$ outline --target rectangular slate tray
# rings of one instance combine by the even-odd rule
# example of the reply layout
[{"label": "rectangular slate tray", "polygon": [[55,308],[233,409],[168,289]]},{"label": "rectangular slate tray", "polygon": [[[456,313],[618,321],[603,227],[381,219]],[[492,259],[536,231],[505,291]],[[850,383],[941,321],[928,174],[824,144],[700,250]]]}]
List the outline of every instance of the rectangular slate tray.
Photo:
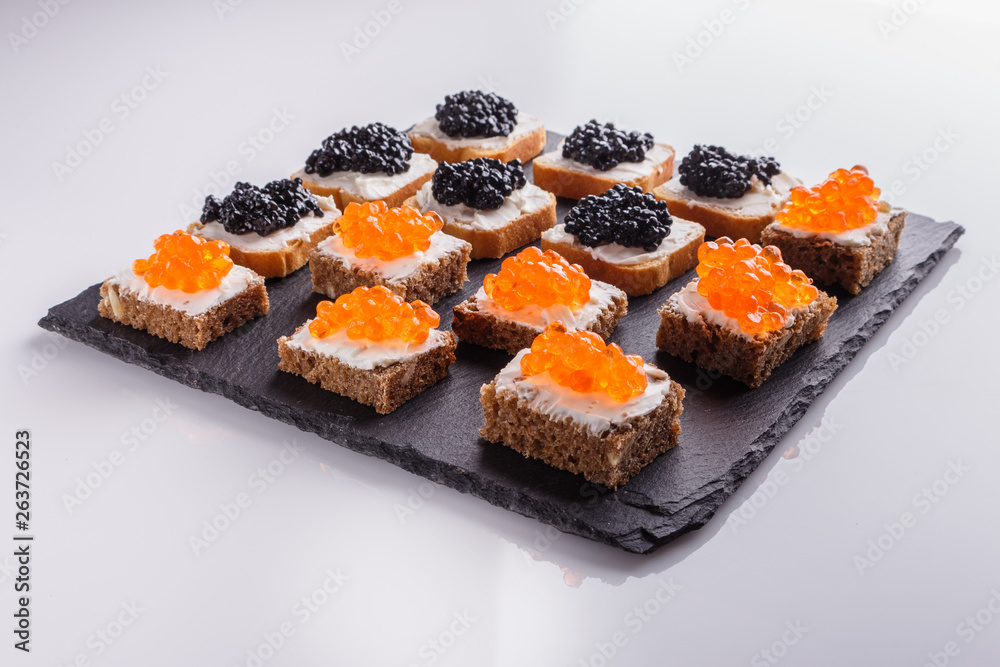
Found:
[{"label": "rectangular slate tray", "polygon": [[[702,527],[765,457],[831,381],[964,233],[963,227],[910,214],[895,261],[857,297],[834,291],[840,304],[821,340],[800,350],[755,391],[724,377],[718,378],[656,350],[657,308],[694,276],[694,270],[650,296],[630,299],[627,313],[610,339],[664,369],[686,388],[680,445],[661,456],[616,493],[479,438],[483,418],[478,391],[510,360],[507,354],[461,343],[450,376],[389,415],[379,416],[373,409],[325,391],[299,377],[278,371],[277,339],[314,315],[320,296],[312,292],[308,267],[286,278],[267,281],[271,312],[195,352],[98,316],[99,285],[93,285],[74,298],[50,309],[38,325],[194,388],[222,395],[238,404],[365,454],[378,457],[419,475],[572,533],[637,553],[648,553],[686,532]],[[469,281],[461,292],[436,304],[444,330],[450,328],[452,307],[478,290],[486,273],[497,271],[500,259],[470,262]],[[573,202],[559,201],[560,221]],[[549,151],[561,137],[549,133]]]}]

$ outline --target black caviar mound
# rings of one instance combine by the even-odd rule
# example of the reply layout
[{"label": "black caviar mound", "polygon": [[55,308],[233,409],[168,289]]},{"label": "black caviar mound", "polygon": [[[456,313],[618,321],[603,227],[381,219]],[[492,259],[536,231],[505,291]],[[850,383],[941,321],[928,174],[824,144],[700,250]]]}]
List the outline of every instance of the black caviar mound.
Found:
[{"label": "black caviar mound", "polygon": [[490,158],[476,158],[476,159],[455,163],[440,163],[432,178],[432,194],[439,203],[449,206],[461,203],[478,210],[498,209],[513,190],[523,188],[527,182],[520,161],[516,159],[508,163]]},{"label": "black caviar mound", "polygon": [[642,162],[645,158],[645,153],[653,146],[654,140],[652,135],[648,133],[628,132],[618,129],[611,123],[600,124],[594,119],[583,125],[576,127],[563,144],[562,156],[603,171],[608,171],[623,162]]},{"label": "black caviar mound", "polygon": [[310,192],[303,187],[301,178],[275,180],[261,188],[245,182],[236,183],[233,192],[220,200],[211,194],[206,198],[200,221],[206,223],[217,221],[221,223],[227,232],[240,235],[254,232],[261,236],[265,236],[277,230],[293,226],[310,212],[317,217],[324,217],[324,212]]},{"label": "black caviar mound", "polygon": [[591,247],[612,243],[628,247],[641,247],[647,252],[655,250],[668,235],[673,221],[665,203],[636,187],[629,187],[620,183],[600,195],[590,195],[582,199],[568,213],[565,219],[566,231],[576,236],[583,245]]},{"label": "black caviar mound", "polygon": [[310,174],[315,173],[322,177],[328,176],[333,172],[350,171],[365,173],[384,172],[392,176],[407,171],[410,165],[409,161],[413,153],[413,148],[408,135],[384,124],[376,122],[362,127],[356,126],[342,130],[326,138],[319,149],[313,151],[306,161],[304,171]]},{"label": "black caviar mound", "polygon": [[445,97],[445,103],[437,105],[435,117],[439,122],[440,130],[450,137],[484,137],[507,136],[512,132],[516,124],[517,109],[510,101],[493,93],[485,93],[481,91],[464,91]]},{"label": "black caviar mound", "polygon": [[752,188],[751,177],[755,176],[766,185],[770,185],[772,177],[780,172],[780,164],[772,157],[751,157],[734,154],[719,146],[697,144],[682,161],[678,169],[681,183],[700,196],[720,198],[740,198]]}]

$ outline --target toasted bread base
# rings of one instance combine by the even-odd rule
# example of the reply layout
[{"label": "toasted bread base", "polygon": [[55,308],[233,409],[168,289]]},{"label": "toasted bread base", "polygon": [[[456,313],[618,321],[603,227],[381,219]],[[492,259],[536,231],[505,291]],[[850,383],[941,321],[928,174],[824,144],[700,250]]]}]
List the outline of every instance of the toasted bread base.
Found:
[{"label": "toasted bread base", "polygon": [[[528,325],[498,317],[494,314],[479,311],[477,297],[474,295],[453,308],[453,316],[452,331],[463,341],[489,348],[502,350],[512,354],[529,347],[541,331]],[[613,300],[586,328],[606,339],[612,334],[620,319],[627,313],[627,297],[619,292]]]},{"label": "toasted bread base", "polygon": [[670,156],[662,162],[647,176],[624,181],[576,170],[558,168],[548,164],[544,160],[536,159],[532,164],[533,180],[536,185],[558,196],[574,199],[580,199],[589,195],[599,195],[620,182],[630,187],[640,187],[644,192],[648,192],[669,180],[673,175],[675,155],[673,147],[661,144],[670,150]]},{"label": "toasted bread base", "polygon": [[433,137],[413,133],[409,133],[410,139],[415,151],[428,154],[434,159],[440,162],[460,162],[477,158],[492,158],[507,162],[517,159],[524,163],[537,155],[544,149],[546,142],[546,133],[544,124],[533,132],[511,142],[499,149],[476,146],[453,147]]},{"label": "toasted bread base", "polygon": [[484,413],[484,425],[479,434],[488,441],[505,445],[529,458],[539,459],[556,468],[583,475],[586,480],[615,489],[619,488],[658,456],[676,445],[681,433],[680,418],[685,390],[671,379],[671,390],[654,410],[613,426],[611,431],[599,435],[588,431],[571,418],[555,419],[533,409],[528,401],[509,391],[497,393],[495,380],[481,388],[481,402]]},{"label": "toasted bread base", "polygon": [[851,294],[857,294],[891,263],[897,251],[907,212],[901,211],[888,220],[888,233],[873,238],[870,246],[845,246],[828,240],[811,237],[800,238],[769,225],[762,233],[761,243],[777,246],[781,251],[783,261],[795,269],[801,270],[817,283],[829,286],[837,284]]},{"label": "toasted bread base", "polygon": [[460,247],[442,257],[437,261],[421,265],[418,270],[404,279],[391,281],[376,272],[366,271],[350,265],[333,255],[314,249],[310,255],[309,262],[314,291],[334,299],[359,287],[383,286],[408,301],[419,299],[431,304],[461,289],[462,284],[467,281],[467,264],[470,259],[471,245],[463,242]]},{"label": "toasted bread base", "polygon": [[752,243],[760,242],[762,230],[773,222],[778,212],[784,204],[784,200],[775,203],[769,213],[757,216],[749,216],[737,214],[733,210],[705,204],[681,197],[661,186],[653,189],[651,193],[658,199],[666,202],[670,215],[699,223],[705,227],[707,235],[715,238],[726,236],[732,239],[746,238]]},{"label": "toasted bread base", "polygon": [[[549,193],[550,201],[548,205],[536,211],[522,215],[503,226],[495,229],[477,229],[445,220],[443,232],[466,241],[472,245],[471,259],[499,258],[508,253],[540,238],[543,231],[552,227],[557,221],[555,197]],[[404,203],[409,206],[421,210],[415,196]]]},{"label": "toasted bread base", "polygon": [[[318,243],[333,234],[339,213],[326,210],[324,212],[330,219],[329,223],[314,231],[308,240],[298,239],[277,250],[249,250],[230,244],[230,256],[235,264],[248,268],[264,278],[286,277],[306,264],[310,253]],[[199,231],[206,226],[198,221],[188,225],[187,232],[200,237]]]},{"label": "toasted bread base", "polygon": [[596,258],[582,248],[574,244],[559,242],[552,242],[543,237],[541,241],[542,250],[555,250],[570,262],[581,265],[589,277],[611,284],[626,292],[630,296],[640,296],[649,294],[684,274],[698,263],[697,252],[705,237],[704,232],[672,253],[661,258],[640,264],[628,265],[617,264]]},{"label": "toasted bread base", "polygon": [[691,322],[685,314],[674,309],[669,301],[660,308],[661,323],[656,336],[656,345],[659,349],[707,370],[721,372],[753,388],[759,387],[779,365],[789,358],[799,347],[822,338],[830,316],[836,309],[838,301],[820,290],[818,298],[804,310],[796,311],[794,320],[789,327],[751,337],[744,336],[725,327],[701,320]]},{"label": "toasted bread base", "polygon": [[416,355],[408,359],[385,367],[368,370],[356,368],[343,363],[333,356],[289,346],[287,342],[290,337],[280,337],[278,341],[280,370],[298,375],[324,389],[373,407],[379,414],[387,414],[447,376],[449,365],[455,361],[455,350],[457,345],[454,335],[448,333],[443,344]]},{"label": "toasted bread base", "polygon": [[333,197],[339,210],[344,211],[347,205],[352,202],[363,203],[370,201],[384,201],[389,208],[401,206],[409,198],[415,195],[422,185],[432,178],[434,172],[431,172],[420,176],[384,198],[373,200],[364,198],[341,188],[329,187],[309,178],[309,174],[299,176],[294,173],[292,177],[303,177],[303,186],[315,195],[320,196]]},{"label": "toasted bread base", "polygon": [[258,316],[266,315],[269,309],[269,302],[263,278],[257,277],[241,292],[203,313],[191,315],[167,305],[139,298],[135,293],[105,280],[100,289],[101,300],[98,305],[98,311],[101,316],[195,350],[202,350],[212,341],[237,328],[246,322]]}]

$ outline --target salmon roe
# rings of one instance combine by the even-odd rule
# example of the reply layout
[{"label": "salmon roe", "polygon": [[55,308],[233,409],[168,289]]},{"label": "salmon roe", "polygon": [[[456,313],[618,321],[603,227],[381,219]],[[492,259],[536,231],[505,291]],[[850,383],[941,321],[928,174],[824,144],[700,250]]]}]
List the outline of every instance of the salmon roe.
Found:
[{"label": "salmon roe", "polygon": [[216,288],[233,267],[233,262],[229,256],[230,246],[224,241],[204,239],[179,230],[171,234],[160,235],[154,242],[155,251],[149,258],[134,260],[132,267],[134,273],[142,277],[150,287],[162,286],[169,289],[178,289],[186,293],[194,293],[202,290]]},{"label": "salmon roe", "polygon": [[852,170],[840,169],[832,173],[826,181],[812,188],[800,186],[791,190],[791,198],[776,216],[777,222],[786,226],[816,232],[828,232],[837,233],[865,226],[873,222],[879,213],[878,199],[880,192],[863,167],[855,166]]},{"label": "salmon roe", "polygon": [[648,385],[643,360],[639,355],[625,355],[620,347],[614,343],[607,345],[599,335],[590,331],[569,331],[561,322],[553,322],[539,335],[534,339],[529,353],[522,357],[520,364],[521,370],[526,376],[534,376],[547,371],[556,383],[577,392],[604,392],[616,401],[623,402],[643,393]]},{"label": "salmon roe", "polygon": [[417,251],[426,251],[430,246],[430,236],[443,228],[443,221],[436,212],[423,214],[408,205],[389,209],[384,201],[374,201],[361,204],[355,202],[349,203],[338,221],[338,232],[345,246],[352,249],[358,258],[376,257],[384,262],[410,255]]},{"label": "salmon roe", "polygon": [[317,317],[309,323],[310,334],[316,338],[323,338],[344,328],[349,339],[356,340],[364,338],[374,342],[398,339],[407,342],[422,343],[427,340],[430,329],[439,325],[440,317],[426,302],[415,300],[409,303],[383,286],[359,287],[350,293],[340,296],[335,302],[326,300],[317,304]]},{"label": "salmon roe", "polygon": [[499,274],[489,274],[485,277],[483,286],[487,296],[508,311],[514,311],[526,305],[535,305],[545,309],[559,303],[575,310],[590,301],[591,280],[580,265],[570,263],[554,250],[543,251],[531,245],[515,256],[504,259]]},{"label": "salmon roe", "polygon": [[789,309],[808,305],[818,297],[818,290],[801,270],[793,270],[782,261],[780,250],[774,246],[761,247],[741,238],[734,243],[728,237],[719,237],[716,241],[703,243],[698,250],[699,263],[697,270],[700,279],[697,286],[699,294],[706,297],[711,307],[736,320],[741,330],[750,335],[777,330],[784,327]]}]

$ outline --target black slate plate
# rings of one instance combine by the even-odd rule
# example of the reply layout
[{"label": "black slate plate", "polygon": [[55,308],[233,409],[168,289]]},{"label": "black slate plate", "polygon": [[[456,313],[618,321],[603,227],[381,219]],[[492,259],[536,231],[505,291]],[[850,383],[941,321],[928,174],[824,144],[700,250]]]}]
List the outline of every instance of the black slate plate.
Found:
[{"label": "black slate plate", "polygon": [[[823,339],[800,350],[755,391],[728,379],[716,377],[656,351],[657,307],[695,275],[693,271],[650,296],[630,299],[628,313],[612,337],[627,352],[638,354],[667,371],[687,389],[680,445],[656,460],[616,493],[477,437],[483,420],[478,391],[510,360],[506,354],[460,343],[449,377],[389,415],[379,416],[370,408],[325,391],[296,376],[279,372],[276,339],[314,315],[319,296],[313,293],[308,268],[284,279],[269,280],[270,313],[196,352],[97,316],[98,284],[48,311],[40,326],[187,385],[226,396],[238,404],[366,454],[376,456],[415,473],[569,532],[644,554],[687,532],[701,527],[768,454],[814,400],[962,235],[963,227],[910,214],[895,261],[857,297],[835,292],[840,302]],[[441,328],[450,328],[452,307],[479,289],[485,274],[496,270],[500,260],[472,261],[465,290],[435,305],[442,318]],[[572,202],[560,201],[560,220]],[[560,137],[550,133],[550,150]]]}]

